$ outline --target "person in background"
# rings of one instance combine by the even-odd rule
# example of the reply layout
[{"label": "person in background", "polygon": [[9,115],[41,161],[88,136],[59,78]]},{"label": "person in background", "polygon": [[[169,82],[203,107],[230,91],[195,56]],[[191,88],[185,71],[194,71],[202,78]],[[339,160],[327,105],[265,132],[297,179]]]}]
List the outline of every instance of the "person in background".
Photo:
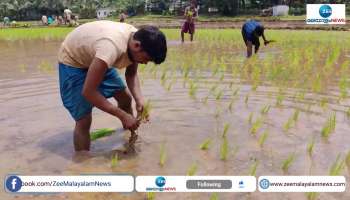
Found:
[{"label": "person in background", "polygon": [[48,19],[46,15],[43,15],[41,19],[42,23],[44,26],[48,25]]},{"label": "person in background", "polygon": [[9,26],[10,25],[10,21],[9,17],[5,16],[3,19],[3,25],[5,26]]},{"label": "person in background", "polygon": [[127,19],[127,14],[126,16],[125,11],[122,11],[119,16],[119,22],[121,22],[121,23],[125,22],[126,17]]},{"label": "person in background", "polygon": [[252,53],[252,49],[254,45],[254,52],[257,53],[259,49],[260,45],[259,37],[262,37],[264,41],[264,45],[266,45],[271,42],[268,40],[266,40],[264,33],[264,26],[260,23],[255,20],[247,20],[249,21],[245,22],[242,28],[242,36],[246,46],[247,50],[247,56],[248,58],[251,57]]},{"label": "person in background", "polygon": [[198,14],[198,11],[195,5],[195,1],[192,0],[190,6],[186,7],[185,10],[184,14],[185,18],[185,21],[182,27],[181,32],[181,38],[183,43],[184,41],[184,33],[189,33],[190,35],[190,41],[193,41],[193,37],[195,32],[195,23],[194,23],[196,18]]},{"label": "person in background", "polygon": [[70,9],[66,8],[64,10],[64,17],[63,15],[64,21],[65,26],[66,24],[70,24],[72,12]]},{"label": "person in background", "polygon": [[52,16],[49,16],[47,20],[47,24],[49,25],[53,24],[54,21],[53,20]]}]

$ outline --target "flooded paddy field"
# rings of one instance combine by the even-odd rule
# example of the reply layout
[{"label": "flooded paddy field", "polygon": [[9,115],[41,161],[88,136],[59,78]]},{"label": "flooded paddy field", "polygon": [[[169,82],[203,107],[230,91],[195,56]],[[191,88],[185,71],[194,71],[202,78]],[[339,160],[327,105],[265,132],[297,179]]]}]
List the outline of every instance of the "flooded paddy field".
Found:
[{"label": "flooded paddy field", "polygon": [[[43,175],[109,174],[113,173],[139,175],[254,175],[258,177],[262,175],[344,175],[349,183],[350,167],[350,89],[350,34],[346,32],[266,30],[266,37],[277,41],[268,46],[261,46],[259,54],[247,60],[245,56],[245,47],[239,30],[226,30],[205,29],[196,31],[195,42],[179,42],[179,30],[164,30],[167,35],[169,48],[166,62],[158,66],[151,64],[139,66],[143,94],[151,106],[151,122],[141,125],[135,154],[119,155],[117,164],[111,161],[116,154],[116,150],[124,144],[129,133],[123,130],[119,120],[94,108],[92,130],[103,128],[116,128],[116,133],[93,142],[90,153],[75,153],[72,143],[74,122],[62,105],[59,93],[57,69],[57,51],[66,31],[56,37],[16,38],[14,34],[0,41],[0,129],[0,160],[0,173],[3,178],[8,174]],[[348,185],[345,193],[321,193],[311,196],[304,193],[218,193],[218,199],[350,199]],[[117,194],[113,193],[69,193],[38,195],[11,195],[3,191],[0,195],[1,199],[148,199],[145,193]],[[208,193],[155,193],[155,199],[210,199],[215,195]]]}]

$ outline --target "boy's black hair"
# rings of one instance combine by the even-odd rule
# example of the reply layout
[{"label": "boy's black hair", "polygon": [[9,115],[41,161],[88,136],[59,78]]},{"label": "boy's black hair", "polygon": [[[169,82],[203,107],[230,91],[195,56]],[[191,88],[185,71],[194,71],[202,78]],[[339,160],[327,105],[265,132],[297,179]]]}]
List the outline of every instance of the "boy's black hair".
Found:
[{"label": "boy's black hair", "polygon": [[133,35],[134,39],[140,41],[141,45],[141,48],[150,56],[152,61],[156,64],[160,64],[161,63],[165,60],[167,52],[167,44],[165,35],[156,27],[154,26],[143,26],[138,29],[138,31]]}]

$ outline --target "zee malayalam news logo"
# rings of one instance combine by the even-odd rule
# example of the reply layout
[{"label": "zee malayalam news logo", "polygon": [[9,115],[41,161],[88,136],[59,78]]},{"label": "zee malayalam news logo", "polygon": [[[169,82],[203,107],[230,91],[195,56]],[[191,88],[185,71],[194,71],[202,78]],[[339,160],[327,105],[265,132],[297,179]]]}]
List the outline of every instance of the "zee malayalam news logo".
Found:
[{"label": "zee malayalam news logo", "polygon": [[164,187],[166,183],[166,179],[164,177],[160,176],[155,179],[155,185],[158,187],[147,187],[146,190],[149,191],[157,191],[161,192],[166,191],[174,191],[172,192],[176,191],[176,187]]},{"label": "zee malayalam news logo", "polygon": [[345,4],[307,4],[307,14],[306,23],[309,24],[344,24],[346,23],[345,14]]}]

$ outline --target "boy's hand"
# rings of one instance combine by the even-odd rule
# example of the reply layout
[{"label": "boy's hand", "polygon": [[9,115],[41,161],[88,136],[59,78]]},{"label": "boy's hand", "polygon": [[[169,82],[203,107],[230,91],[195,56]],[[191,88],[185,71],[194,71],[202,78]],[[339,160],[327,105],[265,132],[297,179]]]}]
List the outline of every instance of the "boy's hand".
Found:
[{"label": "boy's hand", "polygon": [[[137,119],[140,119],[143,111],[144,111],[144,103],[142,100],[141,102],[137,102],[136,105],[137,115]],[[148,116],[145,116],[146,118],[147,123],[149,120],[149,115],[146,115]]]},{"label": "boy's hand", "polygon": [[266,40],[265,42],[264,40],[264,44],[265,46],[271,42],[268,40]]},{"label": "boy's hand", "polygon": [[121,118],[121,121],[123,125],[124,129],[135,130],[139,127],[140,123],[135,117],[129,114],[127,114]]}]

